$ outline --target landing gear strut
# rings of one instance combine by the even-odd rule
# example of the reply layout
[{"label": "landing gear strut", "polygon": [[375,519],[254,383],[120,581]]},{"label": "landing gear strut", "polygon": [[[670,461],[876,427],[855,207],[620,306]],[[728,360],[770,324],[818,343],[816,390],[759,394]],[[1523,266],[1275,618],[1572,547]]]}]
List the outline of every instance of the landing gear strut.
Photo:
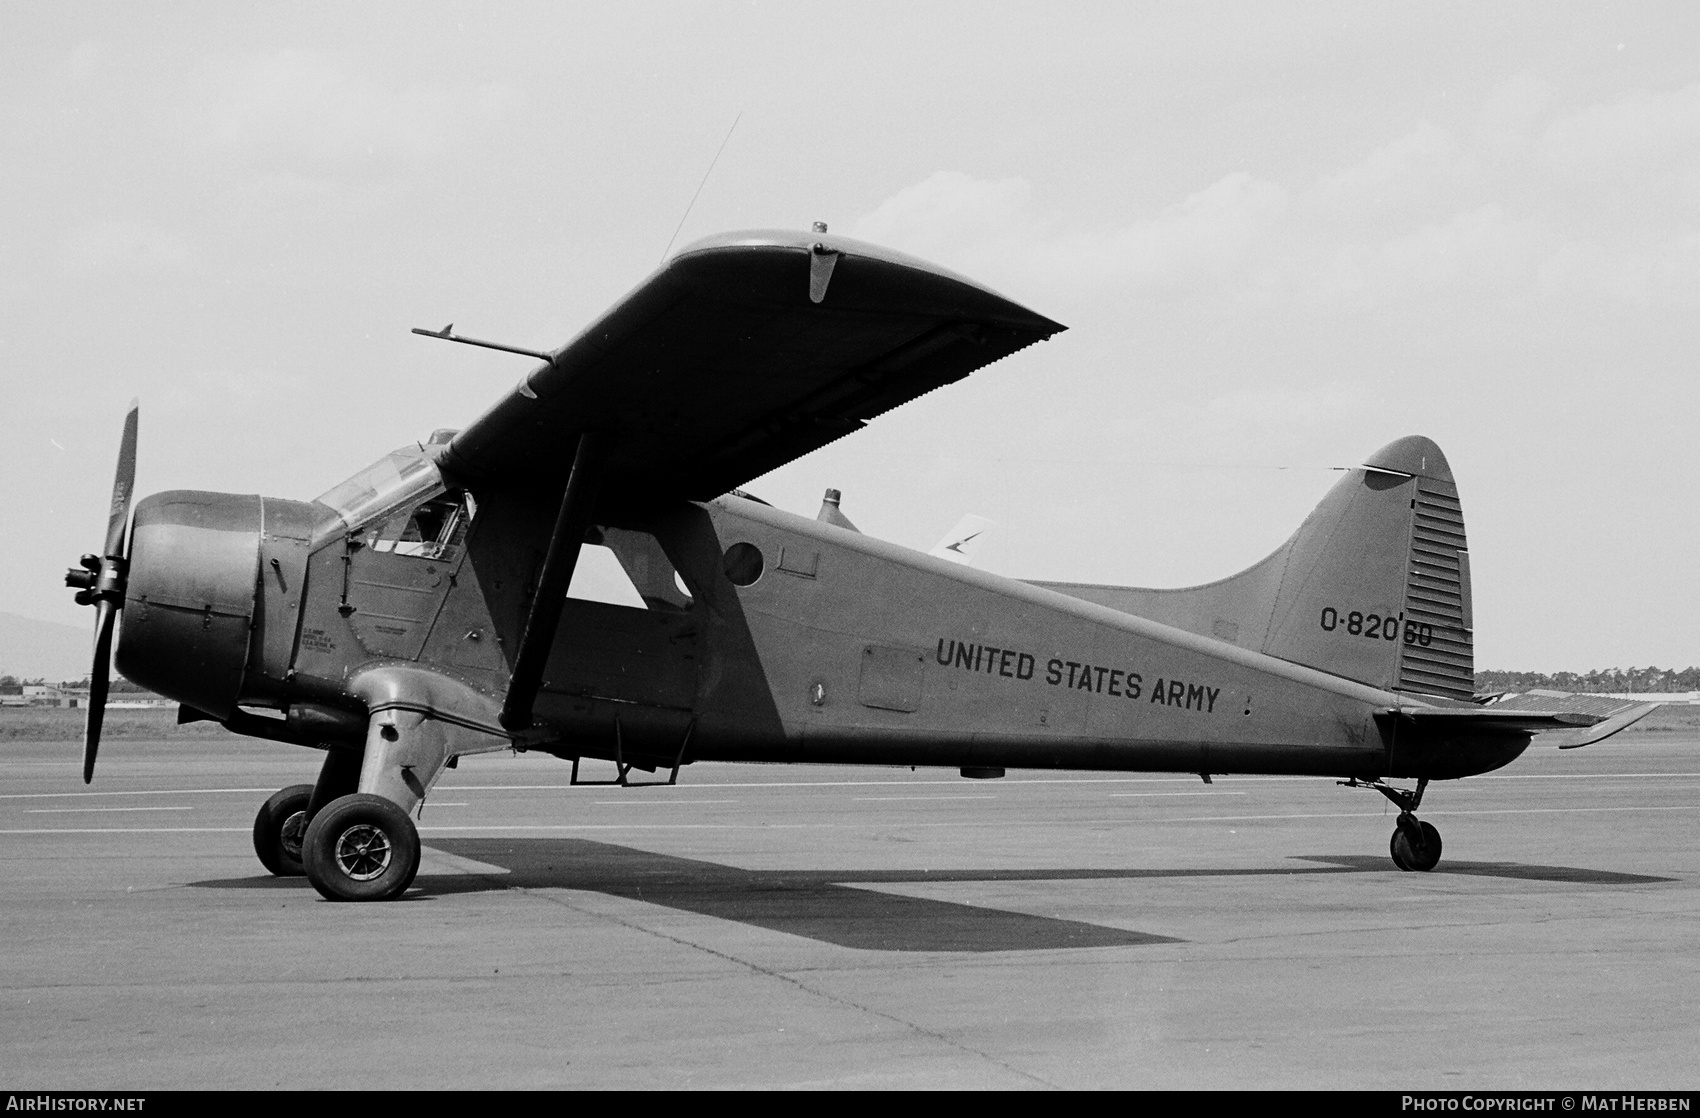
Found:
[{"label": "landing gear strut", "polygon": [[1378,779],[1365,781],[1353,778],[1340,783],[1347,787],[1372,787],[1400,808],[1395,830],[1390,839],[1390,853],[1394,864],[1404,871],[1429,871],[1438,864],[1442,851],[1442,842],[1437,829],[1431,824],[1417,819],[1414,813],[1420,803],[1429,780],[1420,778],[1414,791],[1391,786]]}]

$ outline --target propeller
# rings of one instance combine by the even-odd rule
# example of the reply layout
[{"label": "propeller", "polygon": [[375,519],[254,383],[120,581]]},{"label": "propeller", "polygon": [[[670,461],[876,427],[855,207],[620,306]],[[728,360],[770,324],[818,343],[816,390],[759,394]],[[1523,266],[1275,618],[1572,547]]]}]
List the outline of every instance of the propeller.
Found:
[{"label": "propeller", "polygon": [[76,602],[97,607],[89,697],[85,726],[83,757],[84,784],[91,783],[109,687],[113,631],[117,612],[124,604],[128,567],[126,542],[135,478],[139,402],[132,399],[123,429],[103,553],[82,555],[79,566],[70,569],[65,576],[66,585],[77,589]]}]

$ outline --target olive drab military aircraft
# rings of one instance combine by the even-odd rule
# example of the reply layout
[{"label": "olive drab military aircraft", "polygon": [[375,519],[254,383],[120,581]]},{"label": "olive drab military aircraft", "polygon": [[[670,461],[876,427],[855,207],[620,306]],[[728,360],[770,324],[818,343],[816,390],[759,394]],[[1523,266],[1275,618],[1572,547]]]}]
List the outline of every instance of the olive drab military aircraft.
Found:
[{"label": "olive drab military aircraft", "polygon": [[[304,874],[327,899],[374,900],[400,896],[420,865],[415,814],[442,773],[462,756],[512,748],[556,755],[615,762],[619,780],[708,761],[950,766],[966,777],[1000,777],[1007,768],[1313,775],[1379,791],[1400,808],[1389,848],[1399,868],[1426,871],[1440,859],[1440,835],[1415,815],[1427,786],[1503,767],[1541,733],[1573,746],[1600,740],[1651,709],[1595,697],[1539,693],[1483,700],[1474,694],[1470,568],[1458,493],[1444,455],[1425,437],[1399,438],[1345,474],[1288,542],[1250,570],[1204,587],[1161,590],[1015,580],[960,562],[972,519],[928,555],[860,534],[831,493],[814,520],[776,509],[737,487],[859,428],[882,413],[1055,335],[1064,327],[967,279],[893,251],[835,236],[762,230],[713,237],[681,250],[577,338],[555,351],[534,351],[430,329],[416,332],[529,355],[540,362],[471,425],[399,449],[313,501],[196,491],[160,492],[131,508],[138,427],[134,406],[125,424],[104,549],[66,577],[98,612],[83,772],[92,779],[110,669],[181,704],[180,718],[324,751],[317,782],[282,789],[257,812],[255,852],[273,874]],[[637,591],[625,605],[568,594],[585,548],[607,548]]]}]

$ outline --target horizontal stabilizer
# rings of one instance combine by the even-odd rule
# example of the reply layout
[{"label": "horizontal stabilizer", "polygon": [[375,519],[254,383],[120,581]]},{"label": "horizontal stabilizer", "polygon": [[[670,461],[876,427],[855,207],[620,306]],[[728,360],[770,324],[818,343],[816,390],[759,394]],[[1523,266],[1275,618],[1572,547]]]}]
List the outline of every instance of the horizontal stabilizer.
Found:
[{"label": "horizontal stabilizer", "polygon": [[1401,713],[1423,728],[1443,732],[1469,732],[1522,731],[1540,735],[1539,744],[1575,748],[1602,741],[1644,717],[1660,704],[1604,696],[1546,691],[1533,691],[1506,697],[1478,707],[1405,708]]},{"label": "horizontal stabilizer", "polygon": [[1540,740],[1541,744],[1554,745],[1562,749],[1576,748],[1596,743],[1613,735],[1643,718],[1661,704],[1655,702],[1636,704],[1586,730],[1544,735]]},{"label": "horizontal stabilizer", "polygon": [[932,556],[964,564],[972,564],[974,555],[987,531],[994,526],[994,521],[968,513],[928,552]]},{"label": "horizontal stabilizer", "polygon": [[1519,731],[1536,732],[1592,726],[1602,720],[1597,716],[1575,712],[1548,710],[1498,710],[1478,708],[1405,708],[1399,712],[1421,727],[1443,732],[1494,731]]}]

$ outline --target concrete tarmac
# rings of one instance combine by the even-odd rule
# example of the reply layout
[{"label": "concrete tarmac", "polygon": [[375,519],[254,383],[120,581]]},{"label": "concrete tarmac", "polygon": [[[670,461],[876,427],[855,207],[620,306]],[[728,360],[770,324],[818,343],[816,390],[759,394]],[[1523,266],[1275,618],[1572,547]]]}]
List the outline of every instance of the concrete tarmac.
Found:
[{"label": "concrete tarmac", "polygon": [[535,756],[471,758],[445,776],[423,811],[424,869],[404,900],[375,906],[325,903],[304,880],[268,877],[250,849],[253,811],[277,787],[312,780],[319,754],[242,739],[107,742],[92,788],[82,786],[75,743],[5,742],[0,760],[0,1089],[721,1087],[1691,1089],[1700,1084],[1700,733],[1681,725],[1633,731],[1584,750],[1534,749],[1499,774],[1431,787],[1421,815],[1441,829],[1446,855],[1433,873],[1401,873],[1387,857],[1394,812],[1379,795],[1324,780],[1023,772],[986,782],[930,770],[694,765],[673,788],[568,787],[568,764]]}]

